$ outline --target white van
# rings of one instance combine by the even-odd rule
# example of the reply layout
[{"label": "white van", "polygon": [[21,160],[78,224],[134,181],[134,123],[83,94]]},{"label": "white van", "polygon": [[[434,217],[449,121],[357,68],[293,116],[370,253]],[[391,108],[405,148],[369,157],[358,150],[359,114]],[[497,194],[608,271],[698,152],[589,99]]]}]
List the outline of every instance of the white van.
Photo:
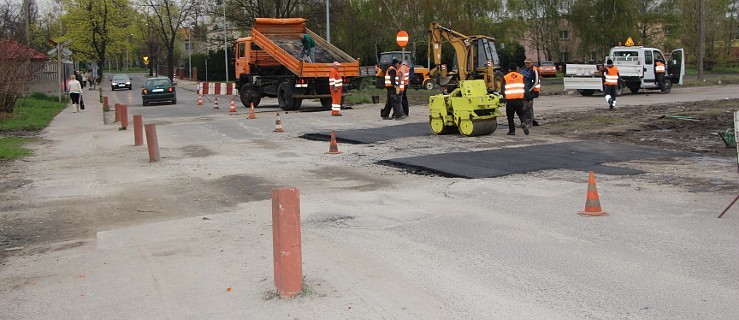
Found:
[{"label": "white van", "polygon": [[[666,92],[670,92],[673,83],[683,84],[685,66],[684,49],[675,49],[666,61],[660,49],[640,46],[617,46],[610,49],[610,53],[606,60],[611,59],[614,65],[618,67],[620,76],[619,89],[618,95],[622,94],[624,88],[628,88],[633,94],[642,89],[660,89],[656,79],[655,67],[656,61],[661,59],[666,62],[667,72],[665,79]],[[583,64],[567,64],[564,82],[565,90],[576,90],[584,96],[589,96],[598,91],[603,91],[602,76],[598,69],[603,65]]]}]

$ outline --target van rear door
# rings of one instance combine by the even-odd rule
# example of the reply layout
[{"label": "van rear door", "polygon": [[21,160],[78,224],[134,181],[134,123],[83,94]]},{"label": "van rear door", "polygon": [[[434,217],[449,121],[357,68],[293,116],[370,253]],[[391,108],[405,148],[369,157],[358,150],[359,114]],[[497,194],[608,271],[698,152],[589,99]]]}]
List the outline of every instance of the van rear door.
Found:
[{"label": "van rear door", "polygon": [[672,51],[669,59],[667,65],[667,70],[668,76],[673,83],[683,84],[683,80],[685,72],[685,68],[684,49],[680,48]]}]

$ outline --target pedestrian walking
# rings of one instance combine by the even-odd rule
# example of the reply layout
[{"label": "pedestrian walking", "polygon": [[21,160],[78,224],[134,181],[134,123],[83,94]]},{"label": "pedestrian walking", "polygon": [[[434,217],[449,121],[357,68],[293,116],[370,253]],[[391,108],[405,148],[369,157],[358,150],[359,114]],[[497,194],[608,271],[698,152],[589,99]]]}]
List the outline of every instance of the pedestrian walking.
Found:
[{"label": "pedestrian walking", "polygon": [[71,74],[69,80],[68,85],[68,89],[70,98],[72,105],[73,113],[76,113],[80,111],[79,106],[80,101],[82,94],[82,88],[80,82],[76,78],[76,74]]},{"label": "pedestrian walking", "polygon": [[85,72],[81,73],[81,82],[80,82],[82,89],[84,89],[86,85],[87,81],[87,74],[88,73]]},{"label": "pedestrian walking", "polygon": [[603,81],[604,87],[605,99],[609,106],[611,110],[616,106],[616,102],[618,86],[619,82],[619,72],[618,67],[614,66],[612,60],[608,59],[605,67],[600,70],[603,75]]},{"label": "pedestrian walking", "polygon": [[343,116],[340,112],[341,106],[341,102],[343,86],[343,81],[341,75],[339,71],[340,63],[334,60],[329,76],[329,87],[331,92],[332,104],[332,109],[331,116]]},{"label": "pedestrian walking", "polygon": [[[399,61],[393,58],[391,67],[389,66],[385,73],[384,82],[387,93],[387,100],[385,105],[381,112],[381,117],[385,120],[395,119],[400,120],[406,117],[400,105],[399,96],[400,89],[398,84],[399,82],[398,73]],[[393,113],[391,118],[390,114],[391,109]]]},{"label": "pedestrian walking", "polygon": [[535,126],[539,126],[539,124],[534,118],[534,99],[538,98],[541,90],[540,77],[539,69],[533,65],[533,60],[527,57],[524,61],[524,68],[522,68],[520,73],[524,76],[525,91],[524,94],[524,108],[526,115],[527,123],[528,127]]},{"label": "pedestrian walking", "polygon": [[303,46],[300,55],[301,59],[305,59],[306,55],[309,63],[316,63],[315,57],[315,53],[316,41],[308,34],[306,33],[302,35],[301,41]]},{"label": "pedestrian walking", "polygon": [[656,80],[662,93],[666,93],[665,81],[666,71],[666,67],[664,63],[661,59],[657,59],[655,63],[655,72]]},{"label": "pedestrian walking", "polygon": [[514,62],[509,65],[509,72],[504,76],[503,83],[503,92],[506,102],[506,114],[509,128],[508,135],[515,135],[514,114],[517,114],[521,123],[521,127],[526,135],[529,135],[529,130],[526,124],[526,118],[524,110],[524,92],[525,90],[524,77],[521,73],[517,72],[517,66]]}]

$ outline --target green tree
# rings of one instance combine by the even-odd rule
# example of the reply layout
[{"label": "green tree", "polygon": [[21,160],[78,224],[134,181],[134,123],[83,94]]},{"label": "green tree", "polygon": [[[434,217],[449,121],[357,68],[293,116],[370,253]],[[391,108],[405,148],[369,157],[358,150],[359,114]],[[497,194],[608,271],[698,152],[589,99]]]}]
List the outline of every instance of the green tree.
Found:
[{"label": "green tree", "polygon": [[[732,25],[730,17],[733,0],[703,0],[704,4],[704,42],[705,46],[704,69],[709,71],[716,63],[721,64],[726,62],[730,58],[729,49],[729,44],[732,39],[732,30],[737,25]],[[700,38],[700,11],[699,7],[700,1],[690,0],[673,0],[672,4],[675,10],[676,19],[681,22],[675,28],[677,32],[680,43],[686,50],[686,54],[691,62],[697,63],[699,58]]]},{"label": "green tree", "polygon": [[590,52],[595,52],[597,56],[604,56],[608,53],[610,48],[619,42],[623,43],[629,36],[633,36],[634,30],[634,13],[636,9],[634,2],[639,0],[578,0],[574,3],[570,19],[571,23],[581,40],[581,43],[578,49],[580,56],[590,56]]},{"label": "green tree", "polygon": [[66,31],[63,38],[72,40],[70,47],[78,58],[95,61],[99,66],[97,78],[102,79],[105,64],[109,51],[124,42],[127,35],[131,33],[131,21],[129,17],[134,13],[130,4],[127,0],[62,0],[66,13],[62,18]]}]

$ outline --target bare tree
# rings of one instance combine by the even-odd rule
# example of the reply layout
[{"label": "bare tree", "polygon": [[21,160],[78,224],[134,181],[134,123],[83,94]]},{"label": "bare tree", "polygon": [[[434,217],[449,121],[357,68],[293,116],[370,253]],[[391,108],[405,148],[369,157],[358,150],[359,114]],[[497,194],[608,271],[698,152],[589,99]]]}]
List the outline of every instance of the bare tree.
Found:
[{"label": "bare tree", "polygon": [[185,22],[190,19],[191,13],[195,12],[195,8],[200,4],[195,0],[145,0],[146,4],[152,11],[152,15],[149,17],[154,29],[159,36],[167,52],[167,66],[168,70],[167,75],[172,80],[174,76],[175,58],[175,46],[178,35],[178,30],[180,30]]},{"label": "bare tree", "polygon": [[44,66],[43,62],[35,63],[29,63],[32,51],[15,41],[5,40],[0,40],[0,51],[2,54],[0,57],[0,113],[12,113],[14,109],[16,100],[26,93],[29,85],[32,81],[37,71]]}]

